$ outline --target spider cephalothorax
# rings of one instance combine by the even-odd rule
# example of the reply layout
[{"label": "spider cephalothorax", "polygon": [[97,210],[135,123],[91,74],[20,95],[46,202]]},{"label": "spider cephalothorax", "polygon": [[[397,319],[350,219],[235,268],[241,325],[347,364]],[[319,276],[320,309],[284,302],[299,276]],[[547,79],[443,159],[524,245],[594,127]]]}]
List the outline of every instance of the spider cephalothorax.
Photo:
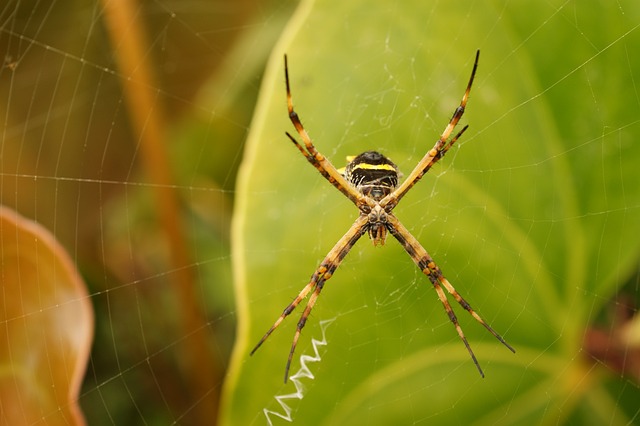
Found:
[{"label": "spider cephalothorax", "polygon": [[484,374],[458,322],[457,318],[446,297],[445,290],[468,312],[494,336],[511,351],[516,351],[480,317],[444,276],[430,255],[395,216],[392,211],[402,198],[424,175],[436,162],[440,160],[464,132],[467,125],[452,137],[452,133],[464,113],[477,67],[479,55],[478,51],[467,87],[460,104],[433,148],[429,150],[405,180],[398,186],[399,173],[397,166],[386,157],[375,151],[368,151],[350,159],[342,174],[316,149],[293,107],[288,74],[287,59],[285,55],[285,78],[289,118],[303,141],[304,146],[287,132],[287,136],[304,156],[331,184],[356,205],[360,213],[353,225],[331,250],[312,275],[310,280],[251,351],[252,355],[280,324],[311,292],[309,300],[297,325],[285,370],[285,383],[288,377],[289,370],[300,334],[326,282],[332,275],[361,236],[367,232],[375,245],[383,245],[388,232],[400,243],[421,271],[426,275],[433,286],[448,316],[482,377]]},{"label": "spider cephalothorax", "polygon": [[377,204],[361,206],[361,211],[368,216],[368,223],[365,229],[371,239],[375,245],[383,245],[386,240],[387,230],[387,212],[377,203],[393,191],[397,187],[399,174],[397,166],[385,156],[375,151],[367,151],[357,156],[346,158],[349,162],[344,170],[344,176],[346,180],[364,195],[374,200]]}]

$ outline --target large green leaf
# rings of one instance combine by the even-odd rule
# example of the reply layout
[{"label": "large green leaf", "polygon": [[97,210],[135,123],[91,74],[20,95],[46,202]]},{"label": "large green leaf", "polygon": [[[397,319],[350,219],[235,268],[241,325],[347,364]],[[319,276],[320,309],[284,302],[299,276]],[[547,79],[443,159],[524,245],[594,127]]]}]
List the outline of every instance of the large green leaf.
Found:
[{"label": "large green leaf", "polygon": [[294,104],[317,147],[340,168],[346,156],[374,148],[388,155],[407,173],[433,144],[460,100],[478,47],[482,50],[478,74],[463,121],[471,126],[460,142],[405,198],[395,213],[428,250],[456,288],[518,351],[511,354],[456,304],[459,319],[487,377],[481,380],[429,283],[393,238],[382,248],[374,248],[365,236],[327,285],[303,332],[292,369],[297,372],[302,354],[313,355],[312,339],[322,340],[321,321],[334,319],[326,328],[326,346],[318,346],[322,361],[307,364],[315,379],[301,378],[303,399],[280,400],[292,409],[291,418],[305,424],[523,423],[580,421],[624,423],[638,415],[639,388],[590,355],[583,342],[587,329],[637,265],[640,252],[640,191],[636,170],[640,155],[640,94],[637,88],[640,6],[631,1],[590,3],[556,1],[524,6],[518,4],[395,2],[374,6],[370,1],[303,1],[269,65],[239,180],[233,236],[239,323],[238,339],[225,392],[223,424],[264,424],[264,409],[285,413],[275,397],[296,392],[295,380],[283,385],[284,368],[300,307],[251,358],[247,353],[306,282],[323,257],[357,217],[356,209],[309,166],[282,133],[295,132],[287,118],[281,56],[288,52]]}]

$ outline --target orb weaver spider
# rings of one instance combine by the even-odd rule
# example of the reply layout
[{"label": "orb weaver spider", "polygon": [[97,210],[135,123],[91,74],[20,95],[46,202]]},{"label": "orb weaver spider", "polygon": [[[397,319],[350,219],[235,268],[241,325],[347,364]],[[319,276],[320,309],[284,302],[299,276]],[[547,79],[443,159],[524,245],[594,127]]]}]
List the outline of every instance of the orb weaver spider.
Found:
[{"label": "orb weaver spider", "polygon": [[445,290],[468,312],[507,348],[515,354],[515,349],[511,346],[479,316],[444,276],[430,255],[395,216],[392,211],[406,194],[429,170],[434,164],[442,158],[467,129],[467,124],[451,138],[450,137],[464,113],[478,64],[479,54],[478,49],[467,88],[460,103],[446,127],[432,149],[428,151],[405,180],[398,186],[399,172],[397,166],[385,156],[375,151],[368,151],[350,159],[342,173],[316,149],[293,107],[288,71],[287,56],[284,57],[284,64],[287,104],[289,117],[298,134],[303,139],[304,147],[288,132],[284,133],[313,167],[357,207],[360,213],[355,222],[327,255],[313,274],[309,282],[289,305],[251,351],[251,356],[293,310],[311,293],[310,297],[297,325],[286,366],[284,380],[286,384],[294,353],[302,330],[325,284],[332,276],[350,250],[366,232],[375,246],[383,245],[388,232],[400,243],[417,266],[428,278],[482,378],[484,374],[460,326],[457,318],[446,296]]}]

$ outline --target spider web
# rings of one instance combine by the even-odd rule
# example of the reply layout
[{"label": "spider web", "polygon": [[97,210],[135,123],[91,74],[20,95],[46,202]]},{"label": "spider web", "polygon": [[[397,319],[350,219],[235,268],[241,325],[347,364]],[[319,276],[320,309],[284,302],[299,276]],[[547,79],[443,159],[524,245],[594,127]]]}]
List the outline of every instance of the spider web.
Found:
[{"label": "spider web", "polygon": [[[640,199],[632,171],[639,154],[634,143],[640,133],[637,47],[640,42],[640,11],[633,1],[620,1],[592,14],[576,1],[557,1],[522,12],[513,4],[446,6],[391,2],[377,8],[358,2],[188,2],[169,1],[69,3],[16,0],[0,7],[2,134],[0,182],[2,204],[43,225],[61,242],[84,278],[95,314],[94,340],[78,401],[88,424],[212,424],[265,424],[264,410],[281,412],[278,395],[299,395],[305,398],[287,400],[286,418],[303,423],[423,424],[450,421],[578,423],[586,418],[613,423],[636,423],[640,360],[636,329],[640,287],[636,233]],[[309,365],[314,380],[281,384],[285,361],[299,312],[295,312],[251,359],[246,352],[305,283],[318,263],[353,221],[355,210],[290,147],[282,132],[292,129],[285,112],[280,51],[288,50],[295,107],[320,150],[340,168],[344,157],[369,149],[381,150],[408,174],[442,130],[461,97],[477,47],[481,49],[480,69],[463,122],[471,126],[460,142],[405,198],[395,213],[435,259],[453,285],[518,352],[514,356],[498,345],[458,306],[453,307],[487,377],[481,381],[428,282],[393,239],[375,251],[364,237],[328,284],[301,337],[292,372],[298,370],[305,355],[321,359]],[[5,303],[24,304],[29,291],[44,295],[43,287],[28,290],[24,281],[22,295],[6,295]],[[54,405],[29,424],[50,424],[58,411]],[[36,318],[36,312],[20,318],[4,317],[4,326]],[[60,369],[53,354],[45,354],[52,374]],[[48,310],[68,316],[65,307],[44,303]],[[540,411],[523,404],[526,399],[542,401]],[[0,405],[6,407],[12,395],[1,394]],[[21,342],[5,340],[10,351]]]}]

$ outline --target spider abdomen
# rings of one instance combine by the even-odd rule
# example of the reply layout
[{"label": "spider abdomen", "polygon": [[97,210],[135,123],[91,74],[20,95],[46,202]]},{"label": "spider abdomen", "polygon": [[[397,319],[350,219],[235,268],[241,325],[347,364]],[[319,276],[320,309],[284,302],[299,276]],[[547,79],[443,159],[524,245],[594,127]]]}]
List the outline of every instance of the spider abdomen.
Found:
[{"label": "spider abdomen", "polygon": [[394,190],[397,186],[398,182],[398,168],[393,162],[383,155],[375,151],[367,151],[351,159],[345,168],[344,175],[348,182],[350,183],[363,194],[379,201]]}]

